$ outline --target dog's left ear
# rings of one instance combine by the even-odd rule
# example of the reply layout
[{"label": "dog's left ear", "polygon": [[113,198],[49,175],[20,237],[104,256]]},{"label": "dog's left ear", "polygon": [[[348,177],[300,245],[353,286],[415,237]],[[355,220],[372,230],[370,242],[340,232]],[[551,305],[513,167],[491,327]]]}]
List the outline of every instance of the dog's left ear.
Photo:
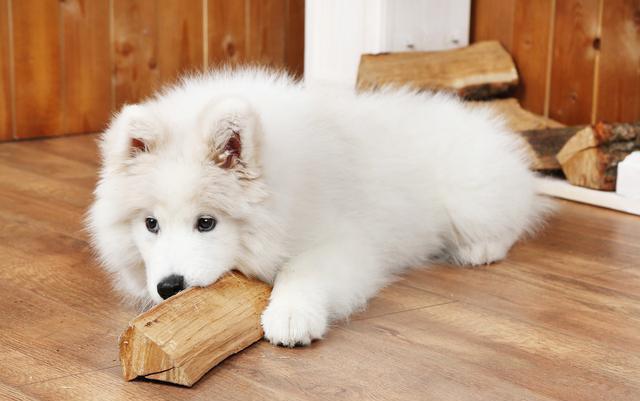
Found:
[{"label": "dog's left ear", "polygon": [[207,110],[206,123],[207,140],[210,158],[215,164],[224,169],[248,170],[255,170],[259,165],[258,155],[260,134],[260,129],[257,115],[245,100],[234,98],[216,102]]},{"label": "dog's left ear", "polygon": [[234,167],[241,162],[242,150],[242,140],[240,134],[240,130],[231,129],[231,136],[229,137],[221,148],[215,149],[211,153],[212,158],[215,163],[222,168],[227,169]]}]

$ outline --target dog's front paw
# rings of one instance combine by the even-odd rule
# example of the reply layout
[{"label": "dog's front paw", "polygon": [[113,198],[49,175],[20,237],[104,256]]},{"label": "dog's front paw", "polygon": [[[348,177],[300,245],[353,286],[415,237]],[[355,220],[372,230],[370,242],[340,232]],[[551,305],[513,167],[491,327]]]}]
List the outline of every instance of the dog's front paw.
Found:
[{"label": "dog's front paw", "polygon": [[265,336],[272,344],[290,347],[301,345],[308,345],[314,340],[322,338],[327,329],[328,321],[328,315],[326,310],[322,307],[311,305],[303,298],[287,296],[289,297],[277,297],[272,299],[262,316],[262,324]]}]

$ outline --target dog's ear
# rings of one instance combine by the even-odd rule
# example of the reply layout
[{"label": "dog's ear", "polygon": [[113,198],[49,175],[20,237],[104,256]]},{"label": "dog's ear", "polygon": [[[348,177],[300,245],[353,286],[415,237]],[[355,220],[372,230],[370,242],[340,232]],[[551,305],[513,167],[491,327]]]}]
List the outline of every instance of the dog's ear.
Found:
[{"label": "dog's ear", "polygon": [[132,137],[131,140],[130,148],[132,156],[134,156],[138,153],[148,152],[150,147],[149,148],[148,142],[141,138]]},{"label": "dog's ear", "polygon": [[150,152],[157,142],[159,133],[152,118],[144,106],[136,105],[130,105],[124,107],[121,113],[125,134],[128,139],[128,156],[135,157],[142,153]]},{"label": "dog's ear", "polygon": [[232,131],[231,136],[226,141],[221,151],[216,151],[212,152],[213,159],[216,164],[222,168],[227,169],[235,167],[240,160],[242,153],[242,142],[239,131]]},{"label": "dog's ear", "polygon": [[209,157],[215,164],[224,169],[233,169],[245,171],[249,169],[254,169],[258,168],[259,128],[258,119],[256,114],[246,101],[236,98],[215,102],[207,111],[205,122],[206,126],[205,130],[207,138]]},{"label": "dog's ear", "polygon": [[111,162],[118,163],[127,162],[143,153],[151,152],[158,142],[159,130],[156,126],[152,117],[143,105],[127,105],[114,117],[108,129],[103,136],[101,146],[103,156],[106,162]]}]

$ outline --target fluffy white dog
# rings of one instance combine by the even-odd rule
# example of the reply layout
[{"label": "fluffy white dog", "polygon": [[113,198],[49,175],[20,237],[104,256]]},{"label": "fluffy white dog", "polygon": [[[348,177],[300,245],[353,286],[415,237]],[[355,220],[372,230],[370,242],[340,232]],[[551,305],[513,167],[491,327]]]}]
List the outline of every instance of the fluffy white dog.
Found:
[{"label": "fluffy white dog", "polygon": [[451,96],[390,89],[359,95],[346,91],[307,88],[282,74],[253,69],[221,71],[186,79],[142,104],[127,106],[116,116],[101,140],[103,166],[89,217],[89,227],[102,264],[113,275],[117,288],[137,299],[159,302],[187,287],[208,285],[233,268],[274,285],[269,306],[261,317],[265,335],[272,343],[292,346],[323,337],[331,320],[344,318],[356,310],[403,269],[443,256],[458,264],[479,265],[500,260],[523,234],[534,229],[549,204],[535,195],[533,175],[528,170],[521,144],[488,109],[471,109]]}]

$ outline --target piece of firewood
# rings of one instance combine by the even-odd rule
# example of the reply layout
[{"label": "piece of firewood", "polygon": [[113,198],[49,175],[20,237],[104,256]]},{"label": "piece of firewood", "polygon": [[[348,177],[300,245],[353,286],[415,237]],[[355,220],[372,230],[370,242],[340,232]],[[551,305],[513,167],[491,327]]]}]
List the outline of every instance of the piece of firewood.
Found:
[{"label": "piece of firewood", "polygon": [[505,123],[510,130],[517,132],[532,130],[552,128],[560,128],[565,126],[561,123],[554,120],[534,113],[523,108],[517,99],[513,98],[506,98],[504,99],[497,99],[486,101],[471,101],[465,103],[473,107],[482,107],[489,108],[497,114],[505,119]]},{"label": "piece of firewood", "polygon": [[615,190],[618,163],[635,150],[640,150],[640,122],[629,124],[611,124],[599,123],[593,126],[584,127],[569,139],[557,155],[558,160],[567,179],[571,184],[599,190],[611,191]]},{"label": "piece of firewood", "polygon": [[565,127],[561,128],[551,128],[527,130],[518,133],[525,139],[529,146],[529,151],[531,162],[530,169],[538,171],[544,171],[548,172],[553,171],[560,170],[561,166],[557,158],[557,154],[569,139],[579,131],[582,127]]},{"label": "piece of firewood", "polygon": [[407,52],[372,54],[365,54],[361,56],[357,80],[357,90],[368,90],[387,85],[401,86],[406,85],[422,90],[436,90],[453,92],[467,99],[484,99],[507,93],[518,84],[518,74],[514,63],[508,52],[496,41],[477,42],[467,47],[445,51],[425,52]]},{"label": "piece of firewood", "polygon": [[209,287],[203,288],[191,288],[172,297],[132,320],[120,339],[120,358],[125,379],[130,380],[140,377],[169,382],[190,387],[208,371],[227,357],[240,351],[261,339],[263,335],[260,319],[261,315],[267,304],[271,289],[268,285],[237,273],[232,273],[225,276]]},{"label": "piece of firewood", "polygon": [[555,156],[569,138],[575,134],[580,128],[567,127],[556,121],[536,114],[522,108],[517,99],[509,98],[489,101],[476,101],[466,103],[473,107],[490,108],[498,115],[504,118],[507,128],[520,134],[526,141],[528,145],[527,149],[531,163],[530,168],[537,171],[549,171],[560,170],[561,167]]}]

